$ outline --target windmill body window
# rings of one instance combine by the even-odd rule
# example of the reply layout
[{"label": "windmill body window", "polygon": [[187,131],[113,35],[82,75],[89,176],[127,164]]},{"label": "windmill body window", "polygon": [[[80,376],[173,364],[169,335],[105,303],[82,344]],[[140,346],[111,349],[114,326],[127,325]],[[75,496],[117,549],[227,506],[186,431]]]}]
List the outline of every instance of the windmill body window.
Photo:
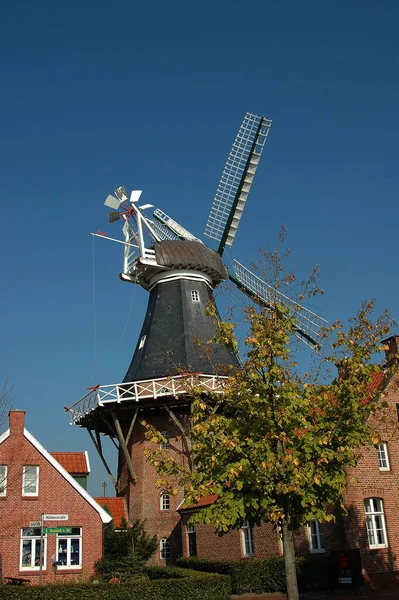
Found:
[{"label": "windmill body window", "polygon": [[38,496],[39,488],[39,466],[23,466],[22,491],[22,496]]},{"label": "windmill body window", "polygon": [[[40,546],[41,528],[22,528],[21,533],[20,567],[21,570],[40,570]],[[43,568],[46,568],[46,547],[47,543],[46,534],[43,537],[43,556],[42,560]]]},{"label": "windmill body window", "polygon": [[325,552],[325,548],[324,537],[321,525],[317,519],[312,519],[308,525],[309,541],[310,549],[311,553],[320,553]]},{"label": "windmill body window", "polygon": [[193,556],[197,556],[196,530],[196,529],[195,525],[191,524],[187,525],[188,547],[188,552],[190,557]]},{"label": "windmill body window", "polygon": [[163,437],[165,441],[161,441],[160,445],[160,449],[163,450],[165,450],[169,448],[169,445],[170,435],[168,431],[164,431],[160,433]]},{"label": "windmill body window", "polygon": [[364,500],[366,520],[366,524],[369,547],[372,548],[388,547],[382,499],[376,498],[368,498]]},{"label": "windmill body window", "polygon": [[166,511],[170,509],[170,498],[169,493],[163,491],[160,497],[160,509],[164,511]]},{"label": "windmill body window", "polygon": [[81,528],[73,526],[71,535],[59,534],[57,536],[57,547],[56,560],[59,568],[81,568],[82,564],[82,553],[81,549],[82,543]]},{"label": "windmill body window", "polygon": [[387,445],[386,443],[382,443],[377,446],[377,453],[379,468],[380,471],[389,471],[390,469],[389,461],[388,456]]},{"label": "windmill body window", "polygon": [[142,336],[139,343],[139,347],[137,348],[142,349],[145,343],[146,339],[146,335]]},{"label": "windmill body window", "polygon": [[164,560],[170,558],[170,543],[168,539],[169,538],[162,538],[160,541],[160,558]]},{"label": "windmill body window", "polygon": [[252,528],[247,520],[246,520],[241,528],[241,533],[242,549],[244,557],[249,557],[254,556],[254,550],[253,535]]},{"label": "windmill body window", "polygon": [[192,302],[198,303],[200,302],[200,298],[199,291],[197,290],[191,290],[191,298]]},{"label": "windmill body window", "polygon": [[7,486],[7,470],[8,470],[6,465],[0,465],[0,495],[1,497],[6,496]]}]

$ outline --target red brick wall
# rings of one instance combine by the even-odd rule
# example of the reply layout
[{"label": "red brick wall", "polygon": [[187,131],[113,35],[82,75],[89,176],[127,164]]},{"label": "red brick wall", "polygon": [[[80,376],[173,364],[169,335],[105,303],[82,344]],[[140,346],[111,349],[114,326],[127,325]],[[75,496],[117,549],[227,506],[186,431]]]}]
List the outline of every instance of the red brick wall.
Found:
[{"label": "red brick wall", "polygon": [[[363,447],[362,452],[362,458],[357,467],[350,472],[351,479],[347,489],[346,504],[350,516],[345,521],[345,540],[348,548],[360,547],[361,558],[364,573],[369,577],[382,572],[399,571],[399,454],[398,421],[396,406],[399,401],[399,377],[394,374],[384,393],[388,407],[384,412],[378,423],[383,440],[387,445],[390,467],[390,471],[381,471],[378,464],[376,447]],[[388,545],[387,548],[370,549],[367,538],[364,503],[364,499],[371,497],[381,498],[383,503]]]},{"label": "red brick wall", "polygon": [[[82,528],[82,556],[83,568],[67,570],[59,569],[55,576],[52,570],[51,557],[55,556],[57,536],[53,534],[47,536],[47,545],[46,568],[43,572],[43,582],[50,582],[67,579],[85,579],[92,575],[94,562],[102,555],[102,522],[98,513],[64,478],[22,434],[21,423],[17,413],[15,417],[15,430],[0,446],[0,465],[8,465],[7,486],[7,495],[0,498],[0,552],[2,576],[11,576],[28,578],[33,583],[39,583],[39,570],[20,570],[21,527],[28,527],[31,521],[40,520],[41,513],[69,514],[68,522],[45,522],[46,527],[64,525]],[[35,497],[22,497],[22,470],[25,465],[39,465],[39,495]]]},{"label": "red brick wall", "polygon": [[[163,538],[168,538],[170,543],[170,560],[175,559],[182,555],[180,517],[177,509],[183,499],[183,493],[180,489],[176,495],[170,494],[170,510],[161,510],[160,503],[161,490],[157,485],[157,480],[160,478],[144,456],[144,449],[155,449],[155,445],[145,440],[145,429],[137,419],[129,444],[129,451],[137,478],[136,484],[129,482],[129,472],[124,454],[120,452],[119,461],[118,495],[124,496],[127,501],[129,520],[132,522],[137,519],[145,521],[145,530],[152,535],[157,535],[158,542]],[[161,432],[168,431],[170,435],[170,448],[164,451],[176,457],[182,464],[187,462],[180,429],[176,425],[163,408],[146,413],[140,413],[141,417]],[[161,559],[160,560],[159,543],[158,548],[150,562],[152,564],[164,564],[171,561]],[[172,408],[178,419],[182,418],[180,411]]]}]

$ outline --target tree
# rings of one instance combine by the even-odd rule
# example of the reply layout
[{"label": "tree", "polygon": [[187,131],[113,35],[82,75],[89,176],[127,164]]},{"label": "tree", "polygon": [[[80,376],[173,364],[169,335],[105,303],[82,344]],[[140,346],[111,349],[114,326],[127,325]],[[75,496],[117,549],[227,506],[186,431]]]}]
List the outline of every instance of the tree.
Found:
[{"label": "tree", "polygon": [[7,419],[9,410],[12,408],[14,400],[14,392],[12,387],[9,382],[9,377],[6,378],[0,388],[0,427],[5,424]]},{"label": "tree", "polygon": [[[374,301],[365,302],[352,320],[346,334],[338,321],[324,333],[326,346],[330,333],[336,333],[328,353],[319,355],[315,370],[301,376],[292,353],[291,339],[295,331],[295,319],[277,297],[271,310],[247,308],[245,314],[250,331],[245,343],[247,350],[242,369],[230,374],[226,382],[223,395],[205,395],[198,389],[193,389],[191,444],[193,470],[186,470],[170,456],[163,457],[157,450],[146,455],[166,480],[159,481],[160,485],[184,486],[186,504],[197,504],[201,497],[215,494],[218,498],[214,504],[197,512],[192,522],[211,523],[220,534],[241,527],[246,519],[252,525],[267,522],[273,522],[282,536],[288,596],[289,600],[298,600],[295,562],[294,533],[312,519],[327,521],[335,519],[331,507],[344,511],[344,498],[347,482],[347,469],[357,465],[361,445],[378,443],[378,413],[385,408],[383,400],[371,393],[370,382],[373,374],[381,370],[380,365],[370,362],[383,348],[381,341],[389,332],[392,322],[387,310],[373,322]],[[219,323],[217,341],[237,347],[232,323]],[[326,383],[321,376],[325,369],[339,363],[342,375]],[[311,294],[318,293],[315,270],[306,289]],[[275,273],[281,273],[278,259],[274,256]],[[148,438],[153,440],[157,433],[149,427]]]},{"label": "tree", "polygon": [[132,525],[128,525],[123,517],[117,530],[112,522],[106,526],[104,533],[104,554],[103,558],[99,559],[96,564],[96,571],[107,579],[114,576],[128,578],[139,573],[142,568],[157,548],[157,537],[149,535],[145,530],[143,521],[136,520]]}]

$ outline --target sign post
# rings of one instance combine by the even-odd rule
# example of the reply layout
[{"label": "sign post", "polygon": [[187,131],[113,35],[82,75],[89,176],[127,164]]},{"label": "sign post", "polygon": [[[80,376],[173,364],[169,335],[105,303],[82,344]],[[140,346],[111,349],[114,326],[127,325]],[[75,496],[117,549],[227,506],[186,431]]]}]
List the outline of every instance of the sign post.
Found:
[{"label": "sign post", "polygon": [[44,515],[45,514],[41,513],[41,519],[40,524],[41,522],[40,529],[41,527],[40,540],[39,561],[40,562],[39,571],[39,584],[42,585],[43,577],[43,541],[44,543],[43,534],[43,529]]}]

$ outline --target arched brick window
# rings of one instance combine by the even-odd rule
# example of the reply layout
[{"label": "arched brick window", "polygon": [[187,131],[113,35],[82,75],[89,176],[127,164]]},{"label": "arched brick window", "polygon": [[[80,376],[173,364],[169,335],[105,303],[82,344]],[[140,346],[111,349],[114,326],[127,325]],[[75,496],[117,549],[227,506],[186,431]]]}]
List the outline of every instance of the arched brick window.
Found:
[{"label": "arched brick window", "polygon": [[366,498],[364,501],[366,520],[366,524],[369,548],[388,547],[387,540],[386,529],[384,516],[383,503],[381,498]]},{"label": "arched brick window", "polygon": [[164,491],[160,493],[160,509],[164,511],[169,510],[170,508],[170,496],[168,492]]},{"label": "arched brick window", "polygon": [[170,543],[168,539],[169,538],[162,538],[160,541],[160,558],[163,559],[168,559],[170,556]]}]

